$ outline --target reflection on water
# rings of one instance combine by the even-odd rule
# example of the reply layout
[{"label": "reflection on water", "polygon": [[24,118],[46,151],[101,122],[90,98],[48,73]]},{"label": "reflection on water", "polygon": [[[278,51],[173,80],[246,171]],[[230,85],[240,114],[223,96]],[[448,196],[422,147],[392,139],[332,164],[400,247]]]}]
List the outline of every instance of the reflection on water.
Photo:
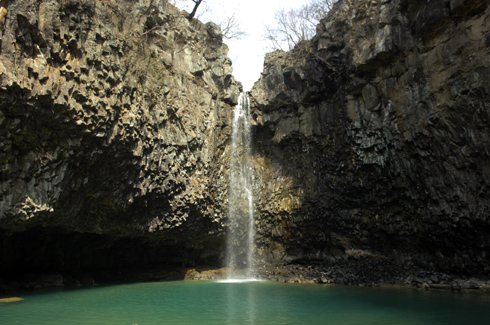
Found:
[{"label": "reflection on water", "polygon": [[256,291],[256,286],[250,285],[243,286],[243,291],[237,290],[237,287],[229,284],[238,284],[258,282],[263,282],[263,280],[255,279],[231,279],[218,280],[217,283],[226,284],[226,298],[227,315],[226,324],[236,324],[236,321],[241,319],[248,324],[256,325],[256,302],[258,293]]},{"label": "reflection on water", "polygon": [[490,297],[485,295],[374,289],[346,287],[329,287],[318,285],[304,285],[263,282],[240,282],[230,283],[208,282],[167,282],[124,285],[75,290],[69,290],[40,294],[22,295],[23,301],[0,305],[0,324],[76,324],[129,324],[234,324],[330,324],[399,324],[406,325],[489,324],[490,314]]},{"label": "reflection on water", "polygon": [[239,292],[234,285],[226,285],[226,292],[227,298],[226,302],[227,314],[226,324],[233,325],[237,324],[237,321],[252,325],[256,324],[255,295],[256,297],[255,286],[247,286],[243,287],[244,290]]}]

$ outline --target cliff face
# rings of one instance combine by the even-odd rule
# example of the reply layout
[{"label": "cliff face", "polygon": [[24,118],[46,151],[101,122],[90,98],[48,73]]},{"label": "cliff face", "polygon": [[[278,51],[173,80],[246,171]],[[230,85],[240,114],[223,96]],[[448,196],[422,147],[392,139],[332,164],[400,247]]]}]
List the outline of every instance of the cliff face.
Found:
[{"label": "cliff face", "polygon": [[[22,272],[74,272],[120,266],[156,263],[219,264],[222,260],[228,189],[230,118],[239,92],[218,26],[191,20],[163,0],[96,1],[92,0],[1,1],[0,20],[0,275]],[[423,269],[449,273],[481,275],[489,274],[490,142],[490,8],[486,0],[341,0],[319,26],[314,40],[299,44],[292,52],[273,52],[266,57],[263,75],[252,90],[255,147],[254,154],[257,243],[259,259],[272,265],[318,261],[323,267],[354,258],[358,272],[377,272],[365,258],[395,270]]]},{"label": "cliff face", "polygon": [[231,74],[231,64],[218,27],[211,23],[204,25],[196,20],[188,21],[186,15],[162,0],[121,1],[67,0],[24,0],[4,1],[0,4],[7,10],[1,26],[0,87],[0,273],[22,270],[76,270],[163,261],[170,262],[206,262],[206,255],[214,262],[219,258],[222,202],[226,192],[225,147],[230,131],[227,123],[239,93],[238,85]]},{"label": "cliff face", "polygon": [[279,262],[310,260],[330,261],[352,250],[389,258],[406,268],[421,267],[429,270],[467,274],[488,274],[490,246],[489,190],[490,180],[490,37],[490,8],[485,0],[433,0],[429,1],[387,0],[361,1],[341,0],[317,28],[317,34],[311,42],[301,43],[291,52],[273,52],[266,57],[263,75],[251,91],[254,109],[256,142],[255,165],[257,178],[256,191],[261,251],[264,260]]}]

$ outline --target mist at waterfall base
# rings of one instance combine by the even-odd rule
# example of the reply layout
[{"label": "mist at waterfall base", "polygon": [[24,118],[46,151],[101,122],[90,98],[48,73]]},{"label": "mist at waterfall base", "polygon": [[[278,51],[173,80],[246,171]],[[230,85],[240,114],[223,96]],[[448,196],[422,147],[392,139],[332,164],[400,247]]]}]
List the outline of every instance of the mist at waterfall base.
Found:
[{"label": "mist at waterfall base", "polygon": [[230,172],[228,206],[227,239],[226,250],[226,264],[228,271],[226,276],[229,281],[233,279],[253,279],[255,274],[254,269],[254,239],[255,235],[254,224],[253,199],[253,192],[252,183],[253,179],[252,158],[252,143],[249,96],[245,93],[241,93],[237,104],[234,110],[232,128],[230,155]]},{"label": "mist at waterfall base", "polygon": [[177,281],[173,282],[145,283],[100,287],[23,295],[24,301],[5,304],[0,303],[0,324],[6,325],[13,324],[35,325],[54,324],[106,324],[137,324],[141,325],[160,324],[313,324],[365,324],[435,325],[462,324],[488,324],[490,297],[486,295],[371,288],[345,287],[332,287],[319,285],[291,284],[272,282],[225,283],[206,281]]}]

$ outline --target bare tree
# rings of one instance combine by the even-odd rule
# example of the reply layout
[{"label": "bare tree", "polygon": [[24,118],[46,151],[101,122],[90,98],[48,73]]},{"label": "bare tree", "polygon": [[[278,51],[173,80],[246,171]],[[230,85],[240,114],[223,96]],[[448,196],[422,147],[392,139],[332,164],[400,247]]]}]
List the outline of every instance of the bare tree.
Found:
[{"label": "bare tree", "polygon": [[272,26],[265,25],[266,32],[265,38],[269,43],[272,50],[282,49],[283,50],[290,50],[300,41],[311,39],[315,34],[316,30],[316,26],[319,22],[328,12],[332,7],[333,3],[338,0],[310,0],[309,3],[297,9],[283,10],[285,9],[276,10],[274,18],[276,24]]},{"label": "bare tree", "polygon": [[[222,34],[225,39],[239,39],[247,34],[242,29],[237,18],[236,12],[222,19],[214,15],[211,9],[208,4],[206,0],[168,0],[171,4],[178,7],[182,9],[190,9],[189,3],[192,2],[193,4],[193,9],[187,18],[192,19],[194,17],[204,21],[209,19],[211,21],[215,22],[221,29]],[[199,13],[196,12],[199,7]]]},{"label": "bare tree", "polygon": [[310,17],[312,17],[316,23],[315,24],[315,25],[319,23],[321,19],[325,17],[327,14],[332,8],[334,3],[338,1],[339,0],[310,0],[310,2],[308,5],[310,13]]},{"label": "bare tree", "polygon": [[225,39],[240,39],[247,34],[246,33],[246,32],[242,30],[238,22],[236,17],[236,13],[234,13],[226,18],[217,24],[220,26],[222,34]]},{"label": "bare tree", "polygon": [[274,18],[276,22],[276,25],[272,27],[266,26],[266,39],[270,42],[273,49],[280,49],[285,50],[292,49],[294,45],[303,40],[306,40],[312,37],[310,24],[309,21],[305,20],[300,16],[301,10],[300,11],[293,9],[287,11],[283,9],[280,9],[275,12]]},{"label": "bare tree", "polygon": [[[193,18],[198,18],[198,19],[205,13],[209,11],[206,1],[202,0],[169,0],[169,3],[183,10],[188,10],[192,9],[191,13],[188,16],[189,21]],[[197,10],[200,6],[199,14],[197,14]],[[200,5],[202,4],[203,6]]]}]

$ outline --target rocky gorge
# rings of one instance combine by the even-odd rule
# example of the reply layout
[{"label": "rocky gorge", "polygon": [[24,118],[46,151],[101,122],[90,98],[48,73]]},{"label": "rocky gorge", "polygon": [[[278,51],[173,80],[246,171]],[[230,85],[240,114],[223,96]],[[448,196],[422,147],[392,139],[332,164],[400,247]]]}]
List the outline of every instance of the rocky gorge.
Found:
[{"label": "rocky gorge", "polygon": [[[254,187],[257,258],[262,276],[281,281],[305,281],[352,284],[397,283],[446,289],[489,288],[489,209],[490,159],[490,85],[490,7],[486,0],[340,0],[318,26],[313,40],[300,43],[290,52],[277,51],[266,55],[263,74],[250,92],[254,141]],[[231,63],[218,26],[199,22],[162,0],[99,1],[95,0],[2,0],[0,56],[0,277],[32,284],[63,285],[66,278],[90,284],[85,275],[156,265],[170,270],[173,278],[218,278],[221,272],[184,271],[188,268],[222,267],[227,213],[231,116],[242,86],[233,78]],[[170,275],[146,269],[137,279],[162,279]],[[40,281],[18,280],[28,274],[57,274]]]}]

